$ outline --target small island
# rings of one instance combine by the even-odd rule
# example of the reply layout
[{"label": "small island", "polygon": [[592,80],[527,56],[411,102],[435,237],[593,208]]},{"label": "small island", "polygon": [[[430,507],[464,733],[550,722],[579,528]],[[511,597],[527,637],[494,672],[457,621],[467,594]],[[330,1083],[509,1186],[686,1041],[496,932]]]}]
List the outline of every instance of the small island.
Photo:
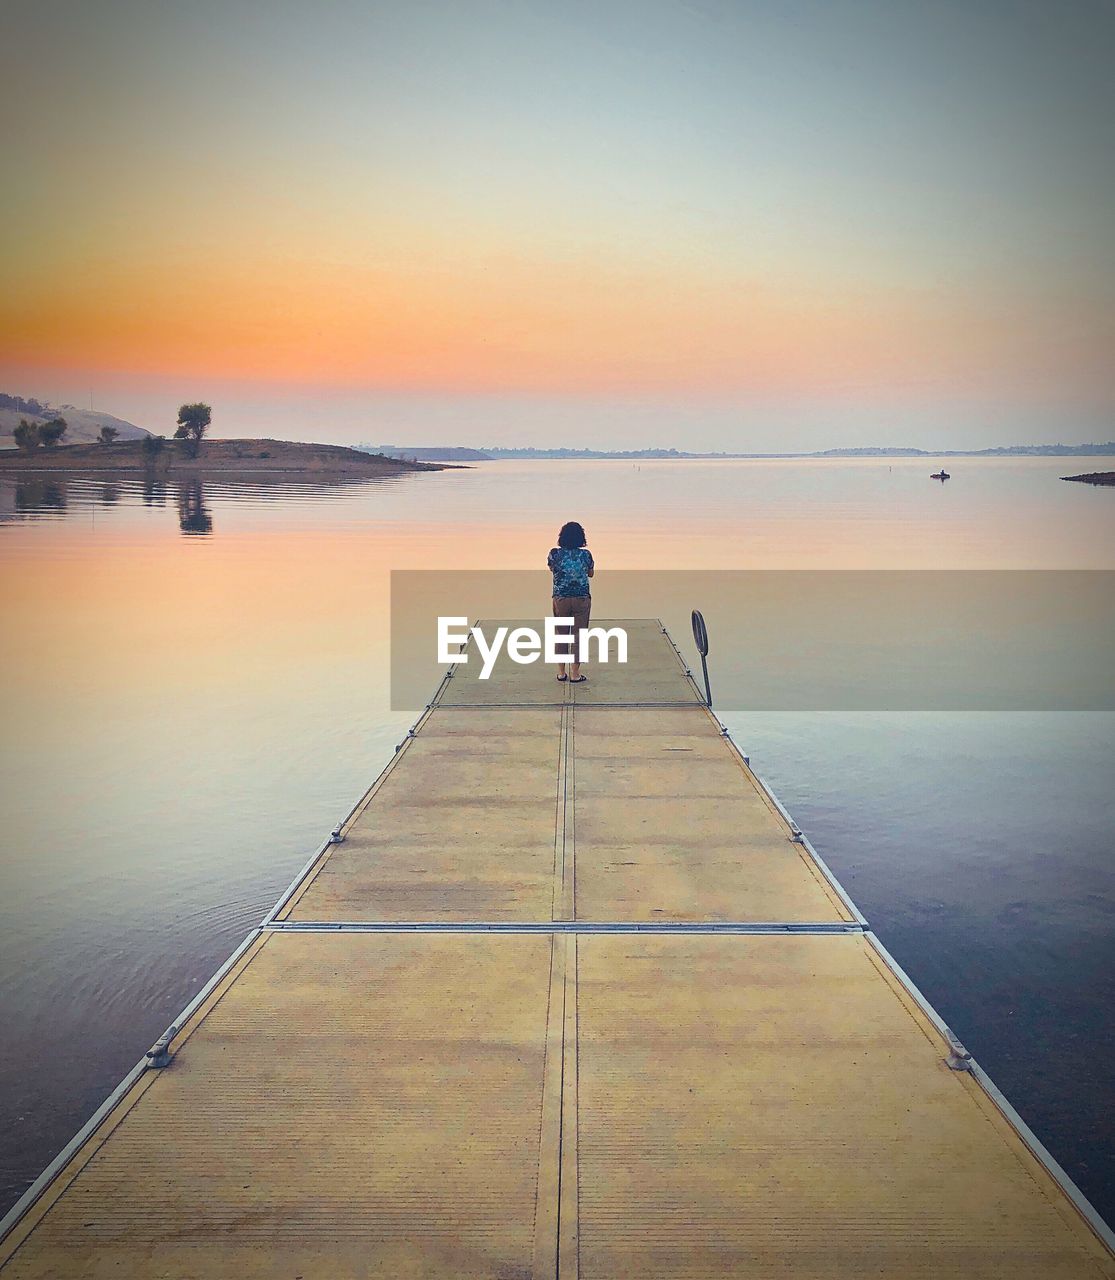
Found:
[{"label": "small island", "polygon": [[1115,472],[1094,472],[1071,476],[1060,477],[1064,480],[1085,483],[1094,485],[1107,486],[1115,485]]},{"label": "small island", "polygon": [[323,477],[381,477],[407,473],[453,469],[445,464],[412,461],[372,454],[343,446],[267,439],[207,439],[196,443],[147,437],[143,439],[90,444],[57,445],[32,451],[0,450],[0,473],[31,472],[133,473],[225,475],[277,473]]}]

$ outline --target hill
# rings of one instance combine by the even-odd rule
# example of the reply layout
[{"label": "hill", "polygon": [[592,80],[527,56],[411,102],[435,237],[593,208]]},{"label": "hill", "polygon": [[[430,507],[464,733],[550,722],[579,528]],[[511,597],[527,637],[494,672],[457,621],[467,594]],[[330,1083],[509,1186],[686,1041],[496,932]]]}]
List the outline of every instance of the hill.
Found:
[{"label": "hill", "polygon": [[152,434],[143,428],[107,413],[84,409],[69,404],[57,406],[0,393],[0,448],[14,447],[12,433],[22,418],[40,424],[58,417],[64,418],[67,424],[66,444],[92,443],[96,440],[103,426],[115,427],[120,441],[141,439]]},{"label": "hill", "polygon": [[108,473],[138,472],[223,474],[284,473],[292,475],[379,476],[447,469],[441,465],[384,457],[341,446],[264,439],[206,440],[195,459],[180,442],[168,441],[157,456],[152,457],[139,440],[118,441],[110,445],[75,444],[21,454],[13,450],[0,453],[0,474],[33,471],[103,472]]}]

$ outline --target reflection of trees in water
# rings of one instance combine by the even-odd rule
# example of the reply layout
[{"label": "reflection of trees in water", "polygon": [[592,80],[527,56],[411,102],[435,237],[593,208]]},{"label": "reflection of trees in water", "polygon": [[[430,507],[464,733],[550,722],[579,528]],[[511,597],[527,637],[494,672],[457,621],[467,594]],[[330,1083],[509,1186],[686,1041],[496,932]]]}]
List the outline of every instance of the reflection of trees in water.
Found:
[{"label": "reflection of trees in water", "polygon": [[178,491],[178,508],[181,533],[189,535],[206,535],[212,532],[212,516],[204,501],[204,493],[201,481],[197,479],[192,479],[180,483]]},{"label": "reflection of trees in water", "polygon": [[65,510],[67,506],[67,489],[64,481],[47,477],[27,476],[17,478],[15,492],[15,510],[22,512],[31,512],[47,510]]},{"label": "reflection of trees in water", "polygon": [[149,467],[142,475],[113,478],[77,471],[64,475],[46,473],[0,474],[0,522],[39,516],[45,518],[91,514],[96,521],[97,510],[141,504],[146,508],[160,508],[176,504],[182,534],[207,536],[213,532],[213,508],[231,498],[278,504],[291,501],[319,503],[405,483],[412,476],[361,477],[300,475],[294,478],[282,475],[226,479],[210,477],[168,475]]}]

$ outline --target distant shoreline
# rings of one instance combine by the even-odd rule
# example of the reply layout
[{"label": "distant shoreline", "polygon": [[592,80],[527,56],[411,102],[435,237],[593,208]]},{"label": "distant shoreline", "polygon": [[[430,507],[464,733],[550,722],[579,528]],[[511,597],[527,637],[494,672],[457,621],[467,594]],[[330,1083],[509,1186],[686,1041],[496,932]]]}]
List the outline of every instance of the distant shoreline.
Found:
[{"label": "distant shoreline", "polygon": [[1067,481],[1079,482],[1102,486],[1115,486],[1115,472],[1096,472],[1070,476],[1064,476],[1060,478]]},{"label": "distant shoreline", "polygon": [[143,440],[118,441],[109,445],[89,444],[61,445],[51,449],[40,448],[28,453],[15,450],[0,450],[0,473],[79,472],[83,473],[176,475],[180,474],[237,475],[282,473],[286,475],[375,477],[456,469],[447,463],[417,462],[368,453],[343,446],[265,439],[205,440],[194,458],[183,441],[167,441],[157,454],[150,454]]},{"label": "distant shoreline", "polygon": [[1115,456],[1115,440],[1103,443],[1072,445],[1053,444],[1008,446],[971,450],[944,449],[935,451],[909,447],[887,447],[839,448],[813,452],[697,452],[652,448],[635,450],[551,449],[491,447],[486,449],[463,446],[418,446],[374,445],[362,443],[355,446],[359,451],[379,452],[388,457],[455,463],[513,460],[610,460],[633,461],[676,460],[834,460],[887,458],[931,460],[949,458],[1063,457]]}]

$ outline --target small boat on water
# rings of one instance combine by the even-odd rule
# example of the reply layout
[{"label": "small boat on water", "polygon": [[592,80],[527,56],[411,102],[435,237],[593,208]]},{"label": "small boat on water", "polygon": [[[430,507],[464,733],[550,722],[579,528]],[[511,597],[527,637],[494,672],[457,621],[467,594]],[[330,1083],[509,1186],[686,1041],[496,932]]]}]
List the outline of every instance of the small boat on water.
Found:
[{"label": "small boat on water", "polygon": [[936,473],[932,473],[930,478],[943,481],[951,478],[950,473],[942,469],[942,470]]}]

